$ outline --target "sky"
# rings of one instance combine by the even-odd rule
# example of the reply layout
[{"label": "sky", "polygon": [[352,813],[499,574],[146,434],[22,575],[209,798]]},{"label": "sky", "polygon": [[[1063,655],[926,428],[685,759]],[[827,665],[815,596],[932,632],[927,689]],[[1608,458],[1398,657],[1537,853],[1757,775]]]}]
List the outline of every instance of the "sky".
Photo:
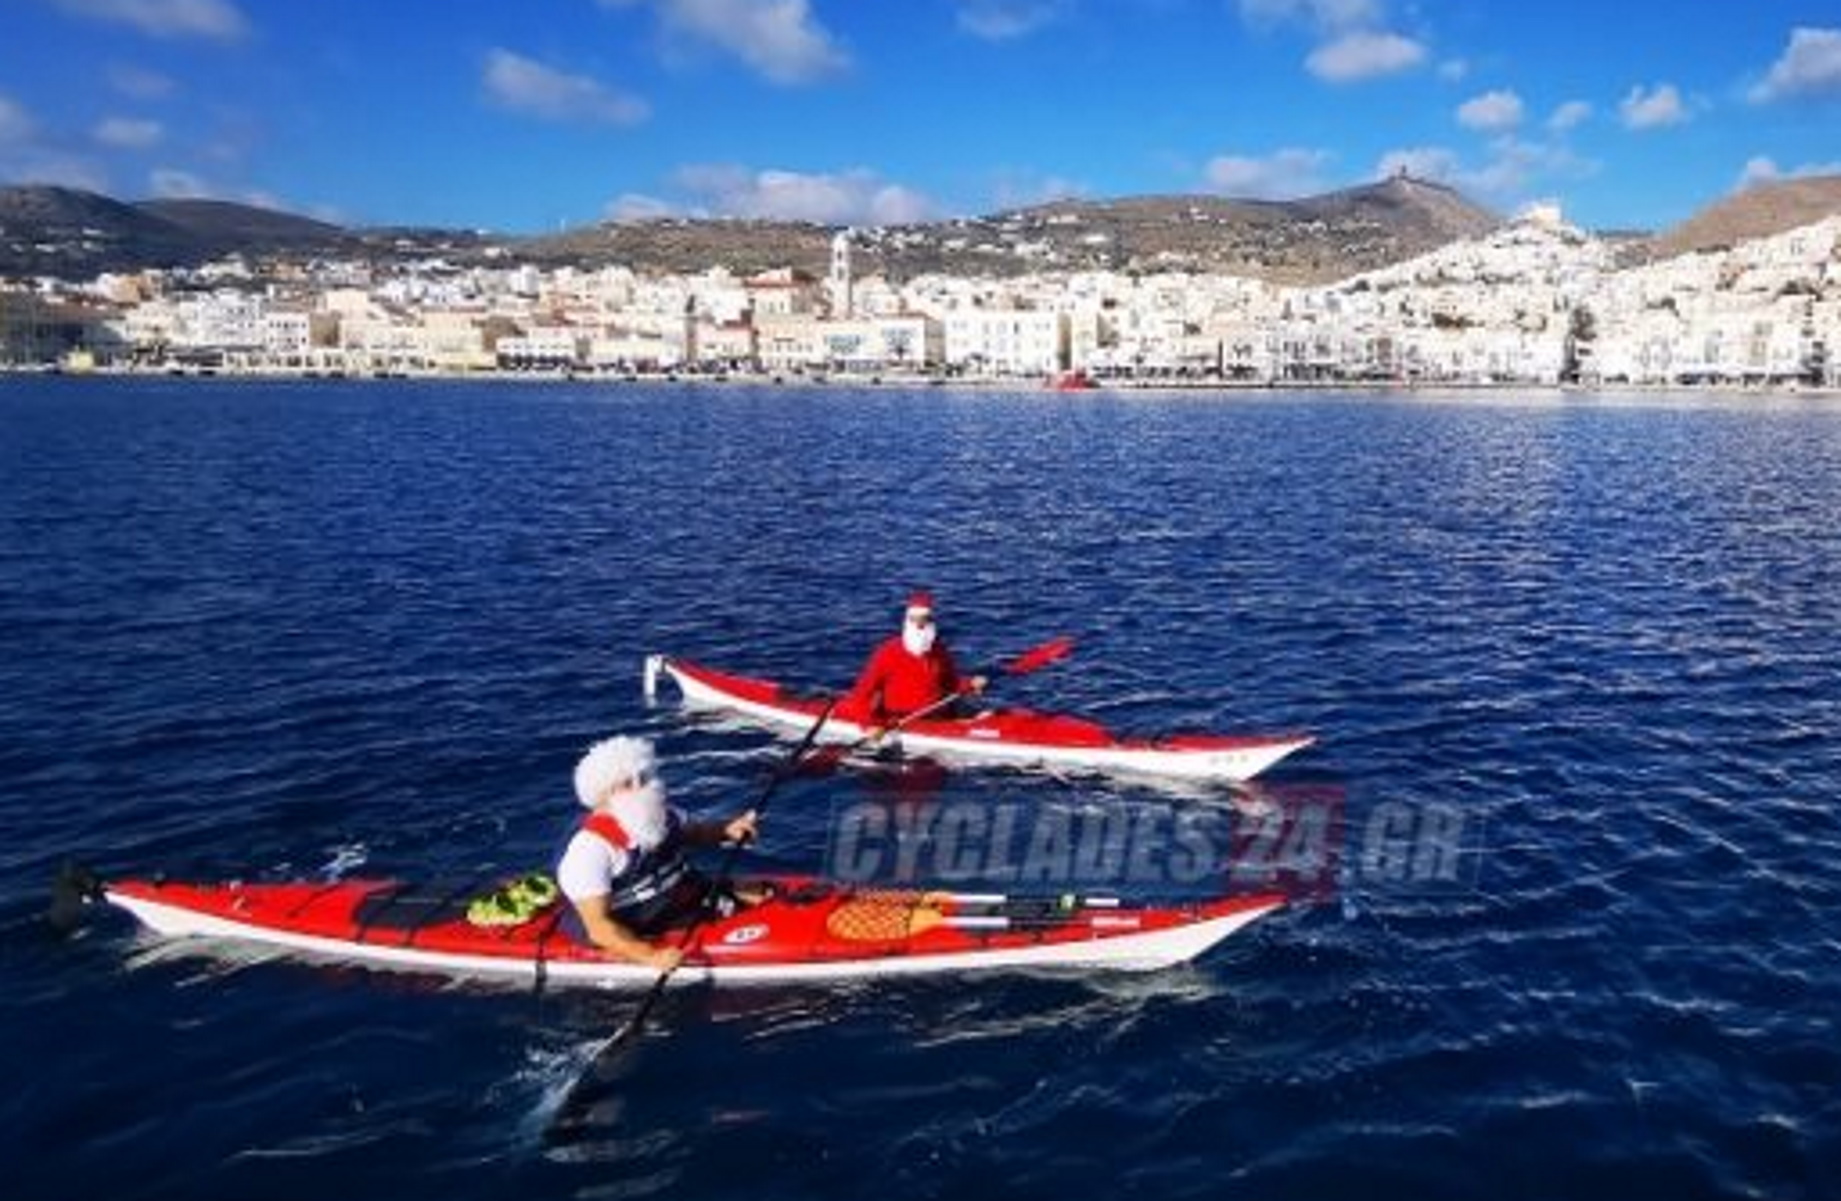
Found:
[{"label": "sky", "polygon": [[260,204],[350,225],[429,225],[523,235],[635,216],[770,217],[864,226],[982,215],[1049,200],[1179,194],[1286,199],[1369,183],[1405,167],[1506,216],[1548,202],[1587,230],[1664,229],[1754,181],[1841,172],[1841,0],[737,0],[0,0],[0,184],[55,183],[128,199],[201,196]]}]

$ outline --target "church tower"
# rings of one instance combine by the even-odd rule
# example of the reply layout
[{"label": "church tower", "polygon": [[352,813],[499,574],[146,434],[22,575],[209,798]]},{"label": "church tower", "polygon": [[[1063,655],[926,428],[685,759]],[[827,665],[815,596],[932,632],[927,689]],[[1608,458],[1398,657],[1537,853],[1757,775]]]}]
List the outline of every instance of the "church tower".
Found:
[{"label": "church tower", "polygon": [[850,231],[846,229],[838,233],[832,240],[828,283],[832,316],[836,318],[847,318],[853,315],[852,279],[850,257]]}]

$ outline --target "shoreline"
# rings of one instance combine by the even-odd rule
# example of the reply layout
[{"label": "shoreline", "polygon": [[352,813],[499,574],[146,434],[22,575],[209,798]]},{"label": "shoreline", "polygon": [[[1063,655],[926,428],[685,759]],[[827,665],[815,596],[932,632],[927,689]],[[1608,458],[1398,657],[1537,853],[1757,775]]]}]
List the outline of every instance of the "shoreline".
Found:
[{"label": "shoreline", "polygon": [[55,364],[0,364],[0,377],[48,377],[78,379],[171,379],[345,384],[389,382],[545,384],[570,383],[610,386],[705,386],[747,388],[806,388],[985,391],[1079,397],[1126,393],[1222,393],[1246,395],[1318,392],[1400,395],[1542,393],[1556,394],[1743,395],[1765,398],[1841,397],[1841,388],[1792,382],[1633,383],[1629,382],[1562,383],[1534,380],[1236,380],[1216,378],[1095,379],[1089,387],[1059,388],[1049,381],[1013,376],[931,375],[878,373],[654,372],[538,371],[533,370],[340,372],[187,366],[132,367],[68,367]]}]

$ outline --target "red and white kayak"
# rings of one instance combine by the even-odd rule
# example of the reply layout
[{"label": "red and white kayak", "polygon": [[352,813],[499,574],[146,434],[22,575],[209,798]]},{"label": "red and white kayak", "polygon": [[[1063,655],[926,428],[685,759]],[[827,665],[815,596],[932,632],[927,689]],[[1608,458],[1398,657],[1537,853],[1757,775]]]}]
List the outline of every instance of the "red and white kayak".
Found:
[{"label": "red and white kayak", "polygon": [[[1096,722],[1080,718],[1015,709],[985,712],[969,718],[916,719],[887,737],[901,752],[1000,764],[1035,765],[1201,781],[1245,782],[1252,779],[1290,754],[1315,742],[1311,735],[1171,735],[1156,739],[1122,738]],[[648,696],[654,693],[661,674],[675,682],[687,705],[740,715],[782,730],[806,732],[826,706],[828,697],[796,694],[772,681],[720,672],[682,659],[652,654],[645,663],[645,683]],[[832,715],[820,731],[819,742],[855,743],[867,734],[866,726]]]},{"label": "red and white kayak", "polygon": [[[756,906],[698,925],[674,981],[762,984],[1011,969],[1088,969],[1153,970],[1184,963],[1285,902],[1272,893],[1134,908],[1111,898],[1065,896],[1030,899],[997,894],[871,890],[788,877],[772,879],[776,894]],[[310,883],[178,883],[126,879],[102,885],[102,896],[161,935],[256,944],[343,963],[456,976],[619,988],[649,988],[659,976],[655,968],[610,960],[571,936],[561,919],[568,902],[556,900],[512,925],[477,925],[467,916],[481,889],[427,889],[387,880]]]}]

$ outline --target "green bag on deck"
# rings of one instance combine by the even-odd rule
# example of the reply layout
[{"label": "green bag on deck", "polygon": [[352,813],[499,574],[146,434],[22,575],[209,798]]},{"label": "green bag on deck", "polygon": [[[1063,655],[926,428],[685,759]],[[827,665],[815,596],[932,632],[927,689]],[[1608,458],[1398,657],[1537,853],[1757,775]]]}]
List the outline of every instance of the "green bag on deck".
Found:
[{"label": "green bag on deck", "polygon": [[520,877],[471,902],[467,910],[467,919],[472,925],[484,927],[511,926],[521,924],[537,916],[556,902],[560,893],[554,881],[545,873],[533,872]]}]

